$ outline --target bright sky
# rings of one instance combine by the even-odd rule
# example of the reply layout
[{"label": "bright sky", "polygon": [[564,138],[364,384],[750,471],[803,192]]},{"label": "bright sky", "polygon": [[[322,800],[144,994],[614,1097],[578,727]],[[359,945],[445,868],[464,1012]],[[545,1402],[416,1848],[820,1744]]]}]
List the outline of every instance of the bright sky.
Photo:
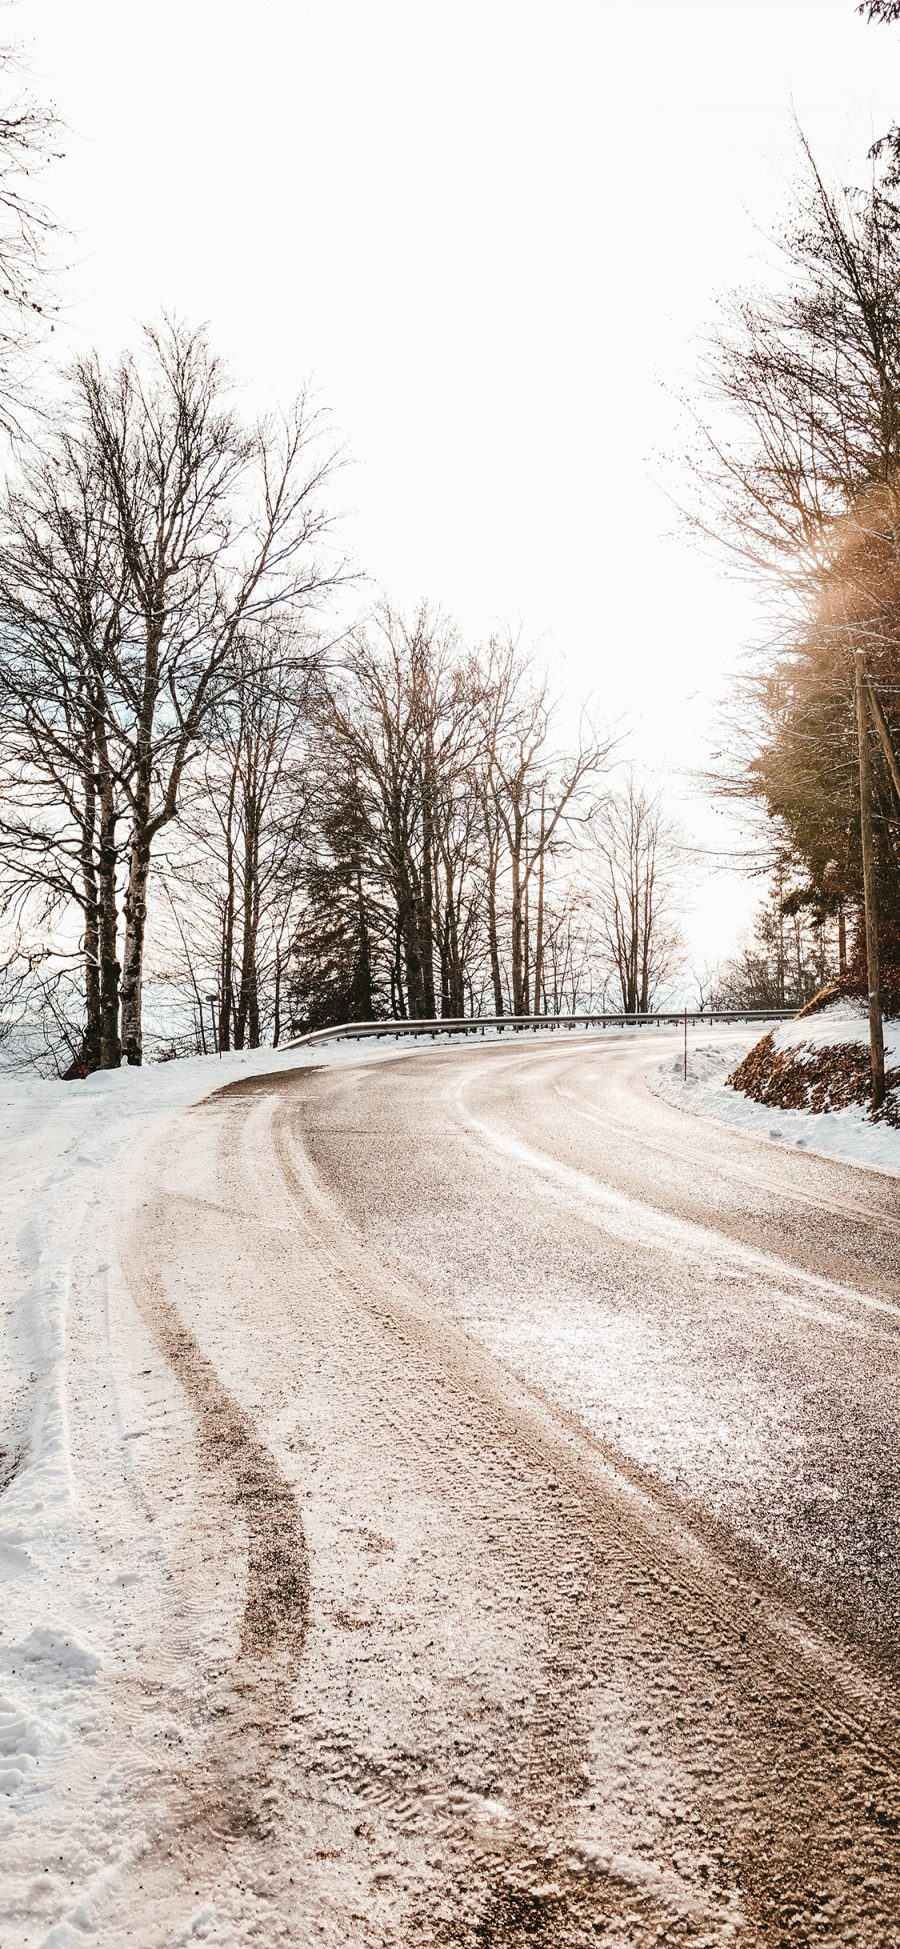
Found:
[{"label": "bright sky", "polygon": [[[206,322],[255,399],[287,398],[312,379],[353,459],[340,488],[351,552],[398,605],[429,596],[476,636],[510,623],[541,648],[574,710],[581,696],[628,725],[627,750],[660,780],[688,825],[714,844],[722,817],[699,807],[686,773],[716,747],[715,708],[753,624],[749,597],[682,537],[658,482],[678,480],[661,457],[679,446],[677,396],[689,383],[719,293],[763,278],[796,168],[796,116],[825,168],[850,181],[864,171],[867,145],[900,115],[900,29],[865,25],[849,0],[255,0],[21,0],[14,13],[41,95],[52,97],[70,132],[49,193],[78,240],[62,354],[96,344],[113,353],[164,306]],[[694,958],[712,960],[731,946],[759,891],[731,875],[698,888],[690,925]]]}]

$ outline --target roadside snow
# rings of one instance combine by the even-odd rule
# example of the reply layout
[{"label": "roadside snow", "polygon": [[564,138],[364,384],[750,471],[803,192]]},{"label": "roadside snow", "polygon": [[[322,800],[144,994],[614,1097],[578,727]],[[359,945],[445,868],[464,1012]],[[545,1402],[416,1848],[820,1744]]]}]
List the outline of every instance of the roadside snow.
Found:
[{"label": "roadside snow", "polygon": [[[742,1058],[761,1037],[758,1031],[723,1044],[712,1040],[689,1050],[688,1079],[684,1080],[682,1055],[668,1060],[649,1079],[650,1090],[679,1109],[743,1130],[748,1135],[900,1175],[900,1129],[872,1121],[860,1105],[820,1114],[768,1107],[727,1086],[727,1079]],[[823,1046],[868,1042],[868,1020],[843,1003],[820,1015],[782,1023],[774,1031],[775,1048],[787,1048],[805,1042]],[[900,1065],[900,1022],[885,1023],[885,1047],[887,1068]]]},{"label": "roadside snow", "polygon": [[[115,1860],[115,1801],[122,1784],[108,1765],[99,1683],[107,1674],[125,1682],[138,1667],[165,1576],[160,1551],[130,1492],[141,1447],[140,1409],[114,1381],[115,1227],[133,1195],[145,1146],[172,1116],[238,1076],[322,1063],[322,1052],[264,1050],[118,1071],[67,1084],[9,1071],[0,1075],[0,1841],[0,1940],[4,1948],[67,1949],[91,1929],[92,1902]],[[93,1372],[84,1372],[85,1335],[76,1316],[88,1294],[96,1355]],[[329,1051],[329,1061],[361,1060],[356,1047]],[[105,1424],[84,1409],[87,1401],[106,1412]]]}]

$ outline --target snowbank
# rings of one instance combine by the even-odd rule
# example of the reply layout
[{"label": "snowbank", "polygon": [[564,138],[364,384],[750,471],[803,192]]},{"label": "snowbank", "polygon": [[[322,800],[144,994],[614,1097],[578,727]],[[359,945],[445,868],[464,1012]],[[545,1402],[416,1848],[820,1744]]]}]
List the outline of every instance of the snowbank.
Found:
[{"label": "snowbank", "polygon": [[[866,1107],[856,1105],[815,1115],[807,1110],[771,1108],[728,1086],[728,1077],[760,1038],[749,1032],[745,1041],[710,1042],[690,1052],[688,1080],[684,1081],[682,1057],[667,1061],[649,1081],[654,1092],[680,1109],[744,1130],[749,1135],[900,1175],[900,1130],[871,1120]],[[843,1044],[868,1045],[868,1022],[852,1004],[838,1004],[820,1016],[806,1017],[781,1024],[772,1035],[776,1049],[788,1049],[805,1043],[824,1048]],[[900,1022],[885,1023],[886,1067],[900,1065]]]},{"label": "snowbank", "polygon": [[[68,1084],[7,1072],[0,1075],[0,1256],[3,1302],[0,1312],[0,1855],[0,1940],[4,1948],[67,1949],[92,1928],[91,1901],[113,1866],[117,1781],[101,1775],[108,1697],[98,1690],[104,1675],[127,1676],[141,1661],[138,1610],[145,1633],[148,1594],[161,1576],[138,1532],[126,1533],[129,1496],[118,1491],[134,1475],[142,1429],[129,1421],[127,1397],[112,1401],[110,1280],[114,1280],[115,1226],[132,1196],[145,1144],[177,1112],[238,1076],[322,1062],[319,1051],[285,1055],[270,1050],[123,1070]],[[80,1371],[74,1310],[88,1291],[98,1322],[95,1335],[110,1359],[92,1374]],[[105,1484],[106,1458],[88,1452],[99,1436],[83,1406],[89,1398],[107,1408],[114,1430],[106,1506],[98,1508],[96,1488]]]}]

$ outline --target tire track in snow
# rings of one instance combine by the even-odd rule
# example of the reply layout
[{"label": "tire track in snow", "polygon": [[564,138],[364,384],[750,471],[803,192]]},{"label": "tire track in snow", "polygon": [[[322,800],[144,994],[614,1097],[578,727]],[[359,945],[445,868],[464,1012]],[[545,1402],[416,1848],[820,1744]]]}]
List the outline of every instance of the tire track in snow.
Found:
[{"label": "tire track in snow", "polygon": [[[290,1713],[293,1683],[304,1649],[309,1609],[309,1568],[302,1520],[294,1492],[258,1431],[188,1328],[157,1269],[160,1241],[172,1232],[172,1214],[164,1198],[145,1202],[120,1243],[119,1257],[133,1301],[187,1401],[200,1465],[198,1518],[174,1557],[175,1600],[185,1619],[205,1606],[221,1604],[219,1570],[234,1553],[234,1531],[243,1535],[243,1597],[233,1656],[208,1658],[192,1643],[184,1669],[172,1670],[172,1647],[163,1653],[162,1668],[148,1671],[144,1710],[175,1711],[184,1737],[162,1766],[145,1752],[142,1767],[143,1834],[133,1850],[135,1862],[99,1909],[103,1948],[167,1949],[195,1935],[191,1910],[203,1935],[214,1925],[217,1910],[197,1901],[203,1887],[215,1889],[228,1945],[245,1942],[240,1918],[246,1858],[272,1835],[277,1797],[274,1774]],[[261,1892],[251,1938],[268,1942],[269,1905]],[[181,1485],[176,1465],[171,1493],[178,1501]]]},{"label": "tire track in snow", "polygon": [[[247,1527],[247,1585],[241,1630],[240,1651],[242,1658],[260,1659],[283,1651],[298,1659],[302,1652],[309,1607],[309,1572],[301,1518],[292,1488],[281,1476],[273,1457],[166,1295],[159,1277],[127,1251],[125,1265],[131,1287],[156,1341],[194,1409],[201,1457],[218,1479],[219,1491]],[[149,1230],[166,1221],[164,1211],[150,1207],[144,1221]]]}]

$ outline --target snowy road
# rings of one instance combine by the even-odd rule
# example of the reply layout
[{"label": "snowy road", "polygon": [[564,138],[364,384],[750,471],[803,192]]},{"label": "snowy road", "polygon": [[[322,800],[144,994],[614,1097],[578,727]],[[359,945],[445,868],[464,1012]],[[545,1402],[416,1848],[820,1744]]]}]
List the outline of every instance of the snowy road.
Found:
[{"label": "snowy road", "polygon": [[110,1264],[97,1265],[93,1230],[72,1262],[69,1324],[71,1464],[90,1514],[81,1548],[116,1655],[71,1675],[80,1740],[56,1758],[54,1811],[17,1876],[11,1944],[174,1944],[481,1945],[689,1942],[696,1945],[900,1944],[897,1767],[897,1419],[900,1223],[896,1182],[686,1118],[644,1088],[671,1037],[448,1049],[249,1078],[176,1117],[134,1170],[132,1204]]}]

